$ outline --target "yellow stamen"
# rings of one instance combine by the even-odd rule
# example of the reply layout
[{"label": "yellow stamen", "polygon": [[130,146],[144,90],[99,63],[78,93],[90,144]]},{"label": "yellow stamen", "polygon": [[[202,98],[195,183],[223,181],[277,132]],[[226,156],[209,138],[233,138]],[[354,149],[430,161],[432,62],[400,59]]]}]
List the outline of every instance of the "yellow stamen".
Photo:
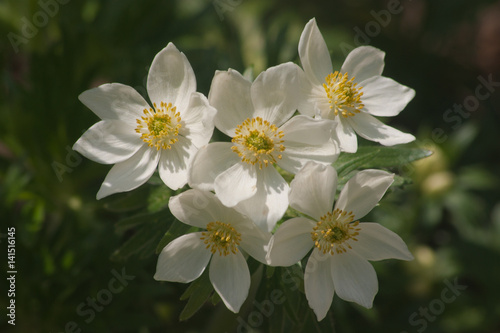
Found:
[{"label": "yellow stamen", "polygon": [[215,222],[211,222],[207,224],[207,231],[202,233],[201,240],[204,240],[204,243],[207,244],[206,248],[210,250],[214,255],[218,251],[220,256],[224,255],[225,257],[231,253],[235,254],[239,251],[237,247],[240,243],[241,239],[241,234],[236,231],[229,223],[224,223],[217,221]]},{"label": "yellow stamen", "polygon": [[354,216],[352,212],[347,212],[337,209],[330,213],[328,213],[320,218],[316,225],[311,233],[312,238],[316,247],[325,254],[329,252],[332,256],[334,253],[341,254],[352,248],[347,241],[350,240],[357,241],[356,237],[361,229],[357,227],[359,225],[359,221],[353,222]]},{"label": "yellow stamen", "polygon": [[364,106],[361,99],[363,92],[361,91],[362,87],[358,87],[354,81],[355,77],[348,78],[348,73],[341,74],[337,71],[328,75],[325,79],[326,83],[323,86],[329,100],[330,108],[336,117],[339,114],[345,118],[353,116],[357,113],[359,113]]},{"label": "yellow stamen", "polygon": [[282,138],[284,135],[282,131],[278,131],[276,126],[259,117],[246,120],[236,128],[235,135],[231,141],[235,144],[230,148],[239,155],[244,162],[254,165],[258,163],[260,169],[276,162],[276,159],[282,159],[281,153],[285,150]]},{"label": "yellow stamen", "polygon": [[173,107],[171,103],[167,103],[161,102],[160,107],[157,107],[156,103],[153,104],[154,108],[145,109],[143,110],[144,116],[138,119],[137,122],[136,132],[141,134],[141,139],[151,147],[156,147],[157,150],[164,149],[171,149],[172,144],[178,141],[178,137],[179,129],[182,127],[180,114],[175,112],[177,107]]}]

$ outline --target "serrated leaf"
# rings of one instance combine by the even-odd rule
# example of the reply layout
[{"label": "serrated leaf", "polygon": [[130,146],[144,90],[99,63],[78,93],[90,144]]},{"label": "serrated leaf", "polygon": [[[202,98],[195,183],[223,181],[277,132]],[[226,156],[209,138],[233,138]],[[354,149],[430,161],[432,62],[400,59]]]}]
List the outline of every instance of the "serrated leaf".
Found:
[{"label": "serrated leaf", "polygon": [[186,305],[182,311],[179,317],[179,321],[184,321],[192,317],[205,303],[210,297],[214,290],[212,285],[209,279],[207,269],[203,274],[189,286],[180,299],[183,300],[189,297],[188,301]]},{"label": "serrated leaf", "polygon": [[185,234],[189,233],[190,229],[196,229],[175,219],[168,230],[167,231],[163,236],[159,242],[156,248],[156,254],[160,253],[163,248],[169,243],[173,240]]}]

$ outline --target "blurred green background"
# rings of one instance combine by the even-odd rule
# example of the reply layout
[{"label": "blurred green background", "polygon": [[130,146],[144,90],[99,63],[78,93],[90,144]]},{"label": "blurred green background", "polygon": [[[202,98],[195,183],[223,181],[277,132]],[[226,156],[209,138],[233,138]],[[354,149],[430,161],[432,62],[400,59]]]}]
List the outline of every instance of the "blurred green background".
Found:
[{"label": "blurred green background", "polygon": [[[395,171],[414,179],[413,184],[391,191],[369,217],[400,234],[416,258],[411,262],[384,261],[374,263],[381,288],[370,311],[334,297],[333,308],[336,332],[500,332],[500,193],[499,189],[500,169],[500,1],[442,0],[339,1],[255,0],[174,1],[90,0],[1,0],[0,5],[1,96],[0,105],[0,259],[2,270],[0,306],[0,332],[247,332],[241,321],[252,324],[252,303],[245,307],[239,317],[228,312],[220,302],[216,307],[209,304],[188,321],[177,321],[185,302],[179,300],[187,285],[153,281],[157,256],[147,251],[120,258],[115,252],[135,231],[115,229],[115,223],[144,207],[144,203],[127,202],[116,205],[116,197],[97,201],[95,195],[110,167],[90,161],[71,151],[72,144],[99,119],[76,98],[82,91],[106,82],[120,82],[134,87],[144,96],[148,68],[155,54],[171,41],[186,54],[197,76],[198,91],[207,94],[215,70],[254,68],[255,73],[288,60],[298,63],[297,47],[300,34],[308,19],[315,17],[330,49],[334,65],[340,66],[349,49],[367,43],[386,51],[385,75],[417,90],[416,97],[400,115],[389,121],[391,125],[418,136],[414,146],[434,150],[433,156]],[[16,226],[16,327],[7,324],[7,282],[3,275],[7,270],[7,227]],[[118,274],[127,277],[117,285],[108,285]],[[105,301],[103,306],[90,304],[95,297]],[[167,200],[148,204],[164,208]],[[462,290],[449,287],[458,283]]]}]

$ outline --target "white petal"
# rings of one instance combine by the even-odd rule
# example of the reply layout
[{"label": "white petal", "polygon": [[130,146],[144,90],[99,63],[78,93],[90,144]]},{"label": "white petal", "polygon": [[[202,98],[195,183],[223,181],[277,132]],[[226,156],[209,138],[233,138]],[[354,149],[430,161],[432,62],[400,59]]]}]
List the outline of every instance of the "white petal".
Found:
[{"label": "white petal", "polygon": [[236,153],[231,150],[233,144],[228,142],[214,142],[200,148],[194,158],[191,165],[188,182],[191,187],[209,191],[214,190],[214,184],[216,177],[237,163],[241,161],[241,159]]},{"label": "white petal", "polygon": [[[234,208],[251,218],[259,228],[266,232],[270,232],[274,227],[277,221],[282,218],[288,206],[288,199],[289,185],[277,171],[274,167],[268,166],[261,170],[258,170],[256,176],[256,191],[252,196],[245,200],[240,201]],[[237,184],[233,183],[234,188]]]},{"label": "white petal", "polygon": [[270,266],[290,266],[301,260],[310,250],[314,245],[311,235],[312,229],[316,224],[312,221],[303,217],[297,217],[286,221],[279,227],[273,236],[269,245],[268,261]]},{"label": "white petal", "polygon": [[106,164],[113,164],[124,161],[132,156],[144,143],[140,138],[139,134],[134,131],[136,130],[121,120],[105,120],[95,124],[86,131],[78,140],[74,145],[73,149],[79,152],[87,158],[99,163]]},{"label": "white petal", "polygon": [[239,223],[231,223],[239,233],[241,233],[241,238],[240,247],[251,256],[255,259],[267,265],[266,254],[267,256],[269,242],[271,238],[271,234],[263,231],[259,228],[250,219],[246,218],[247,217],[238,219]]},{"label": "white petal", "polygon": [[214,186],[215,191],[218,197],[225,206],[233,207],[240,202],[254,195],[257,191],[257,177],[255,167],[246,163],[239,162],[218,175],[215,179]]},{"label": "white petal", "polygon": [[356,237],[358,241],[349,242],[352,248],[358,255],[368,260],[400,259],[401,260],[413,260],[413,257],[405,243],[397,234],[377,223],[361,223],[357,226],[361,229]]},{"label": "white petal", "polygon": [[339,297],[347,301],[355,302],[367,308],[371,308],[375,296],[378,291],[378,283],[376,274],[372,265],[366,260],[362,258],[352,251],[348,251],[339,255],[333,254],[331,262],[331,272],[336,293]]},{"label": "white petal", "polygon": [[380,200],[394,180],[394,174],[389,173],[381,170],[369,169],[357,172],[345,185],[340,194],[337,202],[334,207],[347,212],[352,212],[354,215],[356,220],[360,219],[370,212]]},{"label": "white petal", "polygon": [[311,255],[306,266],[304,277],[304,285],[306,297],[310,306],[316,315],[318,321],[324,319],[332,303],[334,294],[334,283],[331,274],[331,268],[330,255],[322,255],[316,248]]},{"label": "white petal", "polygon": [[278,129],[284,133],[283,141],[288,142],[293,142],[311,145],[320,145],[328,141],[331,136],[331,133],[334,129],[336,125],[334,121],[326,119],[315,119],[308,116],[298,115],[291,119]]},{"label": "white petal", "polygon": [[332,73],[332,65],[329,52],[326,43],[317,26],[315,19],[313,17],[306,25],[300,37],[298,49],[299,54],[302,66],[309,80],[314,84],[324,84],[326,76]]},{"label": "white petal", "polygon": [[309,162],[296,175],[290,185],[291,188],[289,196],[290,206],[299,211],[308,215],[317,220],[327,213],[332,211],[337,185],[337,172],[331,165],[325,165]]},{"label": "white petal", "polygon": [[143,145],[134,155],[127,160],[114,165],[108,173],[102,185],[97,194],[97,200],[115,193],[133,190],[146,182],[154,172],[158,164],[159,154],[157,150],[146,145]]},{"label": "white petal", "polygon": [[342,151],[350,153],[355,153],[357,150],[357,139],[356,134],[354,130],[348,122],[342,120],[338,120],[335,134],[339,141],[339,146]]},{"label": "white petal", "polygon": [[308,116],[313,117],[317,114],[319,114],[323,104],[325,104],[329,109],[329,103],[324,87],[318,84],[314,85],[307,77],[303,70],[299,70],[298,74],[300,85],[299,84],[298,103],[297,108],[300,113]]},{"label": "white petal", "polygon": [[159,106],[161,102],[170,103],[181,111],[187,108],[191,94],[196,91],[196,79],[192,68],[185,55],[176,48],[173,43],[169,43],[166,47],[159,52],[154,58],[150,68],[147,80],[147,89],[151,102],[155,103]]},{"label": "white petal", "polygon": [[355,76],[355,82],[361,82],[373,76],[377,76],[381,75],[384,68],[384,62],[385,52],[371,46],[360,46],[349,53],[343,64],[340,72],[343,74],[347,72],[350,77]]},{"label": "white petal", "polygon": [[158,167],[160,177],[167,186],[173,190],[177,190],[187,184],[188,178],[189,167],[198,149],[196,146],[187,139],[179,135],[178,141],[173,144],[171,149],[167,150],[161,150],[161,155]]},{"label": "white petal", "polygon": [[150,107],[144,99],[136,90],[129,86],[117,83],[111,83],[102,85],[98,87],[88,90],[79,95],[79,100],[95,113],[98,117],[104,120],[123,120],[132,126],[136,126],[136,119],[142,117],[144,109],[149,109]]},{"label": "white petal", "polygon": [[154,278],[156,280],[187,283],[198,278],[204,271],[212,254],[206,247],[203,241],[201,240],[202,234],[201,232],[194,233],[183,235],[169,243],[161,252],[158,259],[156,271]]},{"label": "white petal", "polygon": [[191,189],[169,199],[169,208],[172,214],[180,221],[189,225],[205,229],[208,223],[218,221],[225,223],[230,223],[236,225],[240,220],[245,221],[243,223],[248,223],[252,224],[252,222],[231,208],[224,206],[216,196],[211,192],[194,189]]},{"label": "white petal", "polygon": [[410,134],[404,133],[392,127],[386,125],[367,113],[361,112],[347,120],[356,132],[360,136],[368,140],[378,142],[385,146],[391,146],[393,145],[407,143],[415,140],[414,136]]},{"label": "white petal", "polygon": [[183,111],[181,118],[183,126],[180,130],[179,134],[189,139],[197,148],[208,144],[214,129],[214,118],[216,114],[216,109],[209,105],[206,97],[200,93],[192,93],[187,109]]},{"label": "white petal", "polygon": [[234,70],[230,69],[227,71],[216,71],[212,81],[210,91],[208,97],[210,105],[217,109],[217,114],[215,118],[215,126],[222,132],[231,137],[235,135],[234,131],[238,125],[248,118],[252,118],[254,110],[251,99],[251,83],[238,72]]},{"label": "white petal", "polygon": [[295,64],[289,62],[272,67],[261,73],[252,84],[251,89],[252,100],[255,110],[253,117],[260,117],[277,126],[281,126],[284,122],[290,118],[297,109],[300,86],[298,74],[301,69]]},{"label": "white petal", "polygon": [[381,76],[375,76],[362,82],[363,92],[362,101],[367,112],[375,116],[384,116],[386,117],[398,115],[412,99],[415,95],[415,91],[407,86],[402,85],[395,81],[389,78]]},{"label": "white petal", "polygon": [[250,273],[246,262],[240,251],[235,254],[231,254],[226,256],[222,256],[218,254],[213,255],[209,270],[210,281],[228,309],[235,313],[239,312],[241,306],[247,297],[250,285]]},{"label": "white petal", "polygon": [[277,161],[277,164],[284,169],[292,173],[297,173],[307,162],[312,161],[323,164],[330,164],[334,162],[338,156],[339,150],[337,143],[331,139],[332,136],[331,131],[335,124],[333,121],[325,119],[315,119],[305,116],[295,116],[280,128],[284,133],[284,142],[285,150],[282,154],[282,159]]}]

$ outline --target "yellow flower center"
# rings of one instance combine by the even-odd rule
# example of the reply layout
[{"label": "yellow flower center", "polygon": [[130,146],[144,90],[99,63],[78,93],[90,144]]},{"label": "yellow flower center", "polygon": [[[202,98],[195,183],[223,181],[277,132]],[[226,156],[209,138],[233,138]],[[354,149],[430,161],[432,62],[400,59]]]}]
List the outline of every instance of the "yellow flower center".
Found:
[{"label": "yellow flower center", "polygon": [[179,112],[176,113],[176,107],[172,107],[172,103],[168,103],[161,102],[160,107],[157,107],[156,103],[153,104],[154,108],[144,109],[142,118],[137,119],[136,133],[141,133],[141,139],[151,147],[156,147],[157,150],[162,149],[170,149],[172,144],[178,141],[177,137],[181,126],[181,118]]},{"label": "yellow flower center", "polygon": [[311,233],[311,236],[317,248],[325,254],[329,252],[332,256],[335,253],[340,254],[346,252],[347,248],[351,249],[351,246],[346,242],[349,240],[357,241],[358,240],[354,237],[358,235],[361,228],[358,228],[359,221],[353,222],[354,216],[352,212],[347,212],[337,209],[330,213],[328,213],[320,218],[316,225]]},{"label": "yellow flower center", "polygon": [[276,126],[259,117],[246,120],[236,128],[235,135],[231,141],[235,144],[230,148],[239,155],[244,162],[254,165],[258,163],[260,169],[269,164],[276,163],[276,159],[282,159],[282,153],[285,149],[282,138],[284,135],[282,131],[278,131]]},{"label": "yellow flower center", "polygon": [[208,249],[214,254],[218,251],[221,256],[223,255],[226,256],[230,253],[234,254],[238,252],[238,248],[236,247],[240,244],[241,238],[241,234],[236,231],[229,223],[224,223],[218,221],[214,222],[207,223],[207,232],[202,232],[202,236],[201,238],[207,246],[205,247]]},{"label": "yellow flower center", "polygon": [[353,116],[357,113],[359,113],[364,106],[362,103],[361,99],[363,92],[361,91],[362,87],[358,87],[354,81],[355,77],[349,78],[348,73],[340,74],[337,70],[333,73],[328,75],[325,79],[326,83],[323,85],[330,103],[330,108],[336,117],[339,114],[345,118]]}]

